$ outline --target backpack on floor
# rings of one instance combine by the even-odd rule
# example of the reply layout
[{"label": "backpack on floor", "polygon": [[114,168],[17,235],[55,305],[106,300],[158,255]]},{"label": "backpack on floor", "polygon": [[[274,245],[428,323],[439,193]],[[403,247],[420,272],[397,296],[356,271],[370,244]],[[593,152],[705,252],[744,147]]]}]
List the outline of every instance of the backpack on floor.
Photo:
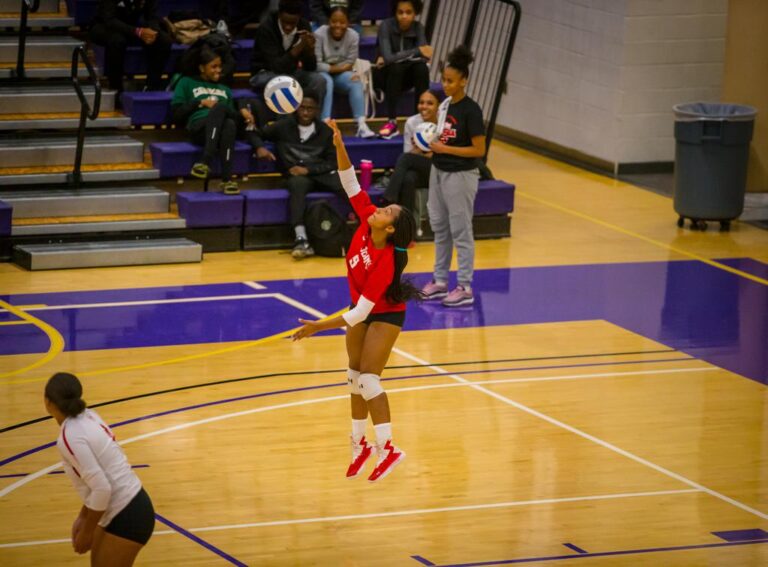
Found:
[{"label": "backpack on floor", "polygon": [[331,257],[342,257],[346,256],[353,234],[346,222],[338,212],[326,201],[318,201],[309,205],[305,212],[305,225],[309,242],[316,255]]}]

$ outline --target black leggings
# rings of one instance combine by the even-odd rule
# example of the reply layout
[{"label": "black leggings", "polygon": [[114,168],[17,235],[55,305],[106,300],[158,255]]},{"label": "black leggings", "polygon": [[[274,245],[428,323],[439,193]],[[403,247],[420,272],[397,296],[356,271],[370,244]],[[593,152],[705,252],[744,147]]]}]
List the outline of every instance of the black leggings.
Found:
[{"label": "black leggings", "polygon": [[396,203],[408,208],[411,212],[415,212],[416,198],[416,189],[420,187],[428,187],[431,165],[431,159],[425,156],[413,153],[404,153],[398,158],[388,186],[384,193],[384,197],[391,203]]},{"label": "black leggings", "polygon": [[229,181],[232,176],[232,160],[234,156],[234,148],[237,129],[235,120],[228,116],[226,106],[221,102],[212,107],[207,116],[196,121],[189,125],[188,130],[194,143],[204,146],[203,163],[210,166],[211,161],[215,158],[218,152],[221,162],[221,176],[223,181]]},{"label": "black leggings", "polygon": [[303,175],[295,176],[289,176],[287,183],[289,192],[290,218],[292,226],[304,225],[304,215],[306,208],[306,197],[309,192],[334,192],[340,195],[344,194],[343,188],[340,181],[337,172],[307,176]]},{"label": "black leggings", "polygon": [[429,69],[424,61],[407,61],[389,64],[382,68],[374,70],[374,82],[376,87],[384,90],[389,120],[395,120],[397,116],[397,103],[403,92],[413,87],[416,94],[414,108],[418,106],[418,97],[425,91],[429,89]]}]

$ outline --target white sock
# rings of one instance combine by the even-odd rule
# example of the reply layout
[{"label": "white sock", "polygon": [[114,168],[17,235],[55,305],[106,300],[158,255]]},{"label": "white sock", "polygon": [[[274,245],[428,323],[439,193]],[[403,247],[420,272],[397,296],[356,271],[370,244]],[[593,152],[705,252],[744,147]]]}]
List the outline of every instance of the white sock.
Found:
[{"label": "white sock", "polygon": [[352,418],[352,433],[353,439],[355,443],[359,443],[361,439],[365,436],[367,423],[367,419],[360,420]]},{"label": "white sock", "polygon": [[366,125],[366,121],[365,117],[358,117],[357,120],[358,127],[361,127]]},{"label": "white sock", "polygon": [[307,235],[306,230],[304,225],[298,225],[294,227],[295,233],[297,239],[302,239],[307,240]]},{"label": "white sock", "polygon": [[376,434],[377,445],[384,446],[388,440],[390,440],[392,436],[392,432],[391,423],[382,423],[374,426]]}]

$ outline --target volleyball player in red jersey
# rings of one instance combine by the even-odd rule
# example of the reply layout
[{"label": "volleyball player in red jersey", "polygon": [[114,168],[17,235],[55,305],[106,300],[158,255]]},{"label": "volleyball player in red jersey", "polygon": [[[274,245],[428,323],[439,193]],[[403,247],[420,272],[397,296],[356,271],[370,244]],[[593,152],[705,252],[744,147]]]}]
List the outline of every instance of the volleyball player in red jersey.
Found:
[{"label": "volleyball player in red jersey", "polygon": [[348,312],[329,320],[311,321],[300,319],[303,326],[292,336],[295,341],[324,330],[347,327],[346,342],[349,364],[347,374],[351,397],[352,429],[352,461],[346,473],[347,478],[354,478],[361,474],[365,463],[375,448],[365,438],[368,414],[374,423],[378,461],[368,480],[374,482],[387,476],[405,457],[405,453],[393,444],[388,398],[380,383],[380,377],[405,320],[406,301],[422,295],[409,281],[400,279],[408,260],[407,247],[415,240],[416,224],[413,214],[407,209],[394,204],[379,209],[373,205],[367,193],[361,190],[337,125],[334,120],[327,120],[333,130],[340,180],[361,223],[353,237],[346,259],[352,306]]}]

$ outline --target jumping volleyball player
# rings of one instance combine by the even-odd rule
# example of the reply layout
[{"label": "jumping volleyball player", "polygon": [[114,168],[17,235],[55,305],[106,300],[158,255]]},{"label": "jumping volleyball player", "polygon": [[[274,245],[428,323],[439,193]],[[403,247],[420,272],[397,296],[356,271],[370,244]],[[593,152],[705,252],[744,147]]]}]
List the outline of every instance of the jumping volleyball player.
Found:
[{"label": "jumping volleyball player", "polygon": [[82,397],[82,385],[73,374],[57,373],[46,383],[44,399],[46,409],[61,427],[57,443],[64,469],[84,503],[73,524],[71,535],[74,551],[81,554],[91,551],[91,566],[129,567],[152,534],[155,521],[153,505],[109,428],[95,411],[87,409]]},{"label": "jumping volleyball player", "polygon": [[347,374],[351,397],[352,431],[352,461],[346,473],[347,478],[354,478],[361,474],[365,463],[375,449],[365,438],[368,414],[374,423],[378,461],[368,480],[374,482],[387,476],[405,457],[405,452],[393,445],[388,398],[380,383],[380,377],[405,320],[406,300],[420,297],[420,293],[409,281],[400,279],[408,260],[407,248],[415,238],[416,223],[412,213],[406,208],[393,204],[383,208],[373,206],[367,193],[361,190],[337,125],[332,119],[328,123],[334,131],[334,139],[341,182],[361,223],[354,235],[346,258],[352,306],[348,312],[329,320],[321,321],[299,320],[303,325],[293,336],[295,341],[324,330],[347,327],[346,342],[349,364]]}]

